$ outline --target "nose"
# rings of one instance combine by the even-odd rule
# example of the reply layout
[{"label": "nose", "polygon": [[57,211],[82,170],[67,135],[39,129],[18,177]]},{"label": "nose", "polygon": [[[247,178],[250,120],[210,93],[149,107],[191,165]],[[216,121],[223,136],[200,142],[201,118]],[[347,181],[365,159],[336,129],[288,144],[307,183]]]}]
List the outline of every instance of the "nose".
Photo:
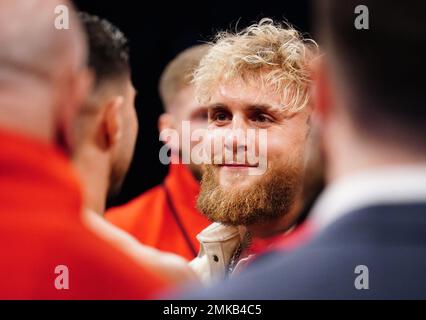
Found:
[{"label": "nose", "polygon": [[225,146],[225,150],[233,154],[245,154],[247,151],[247,145],[246,132],[247,128],[244,120],[239,117],[234,116],[232,122],[232,127],[227,130],[224,141]]}]

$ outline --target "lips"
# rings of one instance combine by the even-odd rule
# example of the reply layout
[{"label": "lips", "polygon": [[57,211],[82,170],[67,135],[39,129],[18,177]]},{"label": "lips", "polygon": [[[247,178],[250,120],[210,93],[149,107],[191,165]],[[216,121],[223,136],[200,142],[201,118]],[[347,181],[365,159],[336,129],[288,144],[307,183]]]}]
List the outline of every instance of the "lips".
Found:
[{"label": "lips", "polygon": [[239,159],[234,157],[233,159],[231,158],[228,159],[224,157],[220,157],[218,156],[213,158],[213,162],[212,164],[219,168],[223,167],[232,169],[233,168],[237,169],[239,168],[243,169],[244,168],[255,168],[259,167],[259,163],[249,163],[249,162],[247,158],[243,159]]},{"label": "lips", "polygon": [[245,164],[231,163],[229,164],[223,164],[219,165],[219,167],[234,168],[253,168],[258,167],[258,164],[253,165],[249,164]]}]

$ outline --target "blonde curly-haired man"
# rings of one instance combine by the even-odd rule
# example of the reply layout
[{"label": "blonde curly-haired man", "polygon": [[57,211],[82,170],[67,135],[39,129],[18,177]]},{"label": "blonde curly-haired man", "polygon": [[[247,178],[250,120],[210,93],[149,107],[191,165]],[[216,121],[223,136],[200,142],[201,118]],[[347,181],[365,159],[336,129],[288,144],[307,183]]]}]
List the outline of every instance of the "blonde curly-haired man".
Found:
[{"label": "blonde curly-haired man", "polygon": [[[193,268],[204,281],[209,282],[238,272],[260,251],[264,250],[279,237],[292,230],[304,205],[302,183],[306,165],[308,143],[310,135],[310,116],[311,110],[309,94],[311,82],[309,69],[310,61],[314,56],[316,45],[314,41],[305,38],[296,30],[287,24],[276,23],[270,19],[263,20],[237,33],[222,32],[217,35],[208,52],[201,61],[194,75],[194,81],[197,97],[208,109],[210,145],[218,146],[216,138],[221,136],[220,148],[211,148],[211,164],[207,164],[202,180],[198,206],[201,212],[214,222],[197,236],[202,246],[198,256],[190,263]],[[257,162],[247,160],[257,158]],[[267,161],[262,165],[262,159]]]}]

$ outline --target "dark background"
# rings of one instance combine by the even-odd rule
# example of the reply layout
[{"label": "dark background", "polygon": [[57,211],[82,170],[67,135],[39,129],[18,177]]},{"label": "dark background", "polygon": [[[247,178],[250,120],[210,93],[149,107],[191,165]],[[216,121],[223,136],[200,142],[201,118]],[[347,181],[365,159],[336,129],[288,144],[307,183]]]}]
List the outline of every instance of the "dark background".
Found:
[{"label": "dark background", "polygon": [[120,28],[129,37],[133,82],[139,93],[136,101],[139,123],[139,132],[134,159],[120,195],[110,201],[108,205],[116,205],[127,201],[162,181],[167,172],[167,168],[158,161],[158,153],[162,143],[158,141],[157,119],[161,112],[162,108],[157,88],[158,80],[163,69],[170,60],[182,50],[192,45],[205,41],[210,41],[216,32],[225,29],[241,29],[264,17],[269,17],[275,20],[287,20],[302,32],[311,32],[311,0],[251,1],[200,1],[196,3],[176,2],[172,4],[162,1],[127,1],[75,0],[78,9],[106,18]]}]

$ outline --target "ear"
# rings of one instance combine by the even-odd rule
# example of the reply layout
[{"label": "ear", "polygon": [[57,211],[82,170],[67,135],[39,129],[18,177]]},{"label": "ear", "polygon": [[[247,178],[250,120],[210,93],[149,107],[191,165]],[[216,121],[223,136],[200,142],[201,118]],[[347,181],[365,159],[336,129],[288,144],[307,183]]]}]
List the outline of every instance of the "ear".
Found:
[{"label": "ear", "polygon": [[162,132],[164,130],[171,129],[175,130],[176,128],[175,122],[173,116],[170,114],[166,112],[166,113],[161,114],[158,120],[158,128],[159,132]]},{"label": "ear", "polygon": [[[169,131],[175,131],[175,133],[178,129],[177,127],[175,118],[169,113],[165,112],[158,119],[158,129],[160,133],[160,139],[162,139],[163,143],[167,144],[170,148],[172,150],[179,151],[180,146],[179,145],[179,139],[174,139],[169,137],[171,137],[179,137],[179,134],[163,134],[168,132]],[[171,138],[166,140],[165,140],[161,138],[163,137],[167,137]]]},{"label": "ear", "polygon": [[117,142],[120,139],[122,131],[122,120],[120,116],[120,110],[122,107],[124,100],[123,96],[117,96],[110,100],[109,100],[104,108],[104,111],[101,122],[99,135],[98,136],[100,141],[102,145],[105,149],[111,149]]},{"label": "ear", "polygon": [[[161,132],[165,132],[168,130],[177,130],[176,123],[176,122],[173,116],[169,113],[165,112],[166,113],[161,114],[159,118],[158,119],[158,124],[157,122],[158,127],[158,131],[160,134],[160,138],[162,137]],[[161,140],[165,143],[170,143],[170,141]]]},{"label": "ear", "polygon": [[314,84],[313,89],[314,118],[318,125],[322,127],[328,119],[332,111],[333,106],[332,95],[331,96],[330,72],[327,63],[325,55],[315,58],[312,64],[312,76]]},{"label": "ear", "polygon": [[71,152],[75,149],[78,135],[75,130],[75,122],[77,116],[89,95],[93,82],[93,74],[89,69],[85,68],[75,74],[71,75],[68,79],[61,84],[58,84],[56,91],[58,98],[57,97],[58,113],[58,143],[64,147],[66,151]]}]

